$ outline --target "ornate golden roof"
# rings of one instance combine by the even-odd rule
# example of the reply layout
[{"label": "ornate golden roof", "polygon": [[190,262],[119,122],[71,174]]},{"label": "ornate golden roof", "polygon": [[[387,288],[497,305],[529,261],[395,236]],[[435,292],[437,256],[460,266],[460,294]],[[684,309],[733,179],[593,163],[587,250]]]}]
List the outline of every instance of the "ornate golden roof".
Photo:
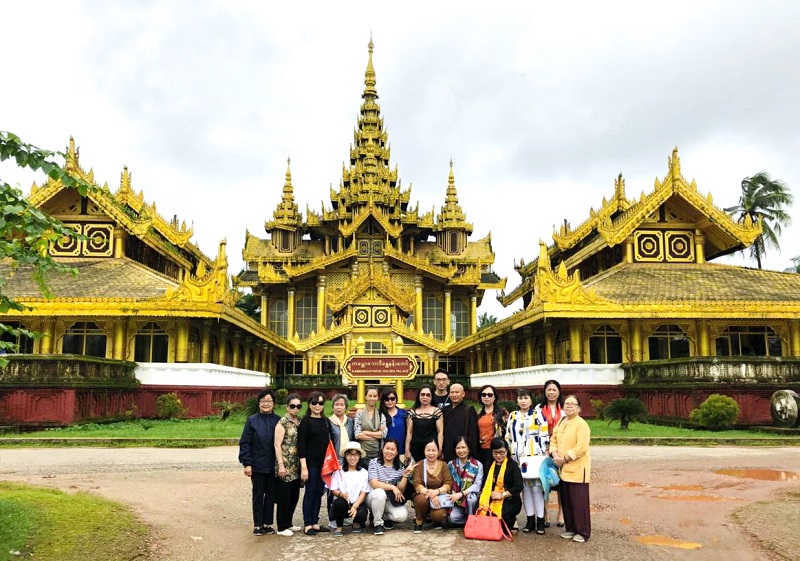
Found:
[{"label": "ornate golden roof", "polygon": [[437,218],[437,224],[435,230],[457,229],[472,233],[474,226],[466,221],[466,216],[462,209],[458,203],[458,198],[454,180],[453,163],[452,158],[450,161],[450,168],[445,205],[441,207],[441,211]]},{"label": "ornate golden roof", "polygon": [[269,231],[277,228],[281,228],[291,230],[295,230],[302,227],[302,218],[294,199],[293,188],[291,181],[290,159],[287,159],[287,168],[285,176],[282,199],[273,213],[273,221],[269,221],[265,223],[265,229]]}]

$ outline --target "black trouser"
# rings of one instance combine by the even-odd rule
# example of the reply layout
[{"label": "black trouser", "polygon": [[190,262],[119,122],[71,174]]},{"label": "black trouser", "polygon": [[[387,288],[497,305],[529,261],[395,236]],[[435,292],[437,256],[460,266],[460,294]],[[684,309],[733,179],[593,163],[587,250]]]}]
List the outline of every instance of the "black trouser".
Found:
[{"label": "black trouser", "polygon": [[273,521],[275,499],[276,481],[275,475],[271,473],[265,473],[253,472],[251,476],[252,490],[252,506],[254,527],[260,527],[264,525],[272,525]]},{"label": "black trouser", "polygon": [[[337,528],[342,529],[344,519],[348,516],[349,510],[351,507],[351,503],[340,497],[336,497],[333,501],[331,511],[333,517],[337,524]],[[358,506],[356,514],[353,518],[353,523],[358,524],[363,528],[367,519],[368,514],[368,510],[364,501]]]},{"label": "black trouser", "polygon": [[286,482],[279,478],[276,479],[277,530],[280,531],[291,528],[293,516],[299,501],[299,497],[301,486],[301,481],[299,478],[290,482]]},{"label": "black trouser", "polygon": [[591,523],[590,508],[589,483],[572,483],[561,480],[558,487],[559,500],[563,511],[566,531],[581,535],[587,540],[591,537]]}]

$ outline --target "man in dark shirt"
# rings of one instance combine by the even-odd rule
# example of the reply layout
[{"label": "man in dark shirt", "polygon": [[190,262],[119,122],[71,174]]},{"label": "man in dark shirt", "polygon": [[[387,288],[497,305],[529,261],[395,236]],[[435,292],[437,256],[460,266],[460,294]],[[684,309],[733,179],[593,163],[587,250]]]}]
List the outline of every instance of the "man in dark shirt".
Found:
[{"label": "man in dark shirt", "polygon": [[477,413],[475,409],[464,401],[465,393],[463,386],[457,383],[450,386],[450,405],[443,410],[444,417],[443,445],[442,449],[444,461],[449,461],[455,458],[455,445],[457,438],[464,435],[471,452],[476,453],[478,444],[478,432]]},{"label": "man in dark shirt", "polygon": [[448,391],[449,381],[450,383],[449,375],[447,371],[439,367],[433,375],[435,390],[432,397],[432,404],[442,410],[446,407],[450,405],[450,399]]}]

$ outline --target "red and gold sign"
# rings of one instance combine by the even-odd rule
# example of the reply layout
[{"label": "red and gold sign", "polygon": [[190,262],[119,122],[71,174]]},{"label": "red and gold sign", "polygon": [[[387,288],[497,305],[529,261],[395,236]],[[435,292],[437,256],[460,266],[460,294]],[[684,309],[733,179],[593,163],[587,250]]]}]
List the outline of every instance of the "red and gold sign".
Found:
[{"label": "red and gold sign", "polygon": [[411,379],[416,375],[418,368],[417,362],[412,356],[406,355],[351,355],[344,360],[342,367],[347,377],[354,380],[365,379],[375,379],[382,378],[407,380]]}]

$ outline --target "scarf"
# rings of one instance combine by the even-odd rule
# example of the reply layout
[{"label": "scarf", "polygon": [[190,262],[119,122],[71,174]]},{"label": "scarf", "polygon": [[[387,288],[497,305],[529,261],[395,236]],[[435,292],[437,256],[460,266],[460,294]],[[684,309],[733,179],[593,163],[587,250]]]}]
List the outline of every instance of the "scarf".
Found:
[{"label": "scarf", "polygon": [[548,403],[542,407],[542,412],[543,416],[547,422],[549,435],[552,436],[554,428],[563,415],[563,410],[559,403],[556,401],[555,413],[554,415]]},{"label": "scarf", "polygon": [[[366,407],[359,413],[361,416],[361,424],[362,430],[371,431],[381,431],[381,413],[377,407],[374,408],[372,415],[369,415]],[[376,457],[378,453],[380,445],[380,440],[365,440],[360,442],[361,446],[364,451],[364,456],[368,458]]]},{"label": "scarf", "polygon": [[508,462],[508,458],[506,458],[501,465],[496,479],[494,474],[498,464],[492,460],[487,476],[487,483],[490,481],[496,481],[493,489],[493,484],[485,484],[481,493],[479,503],[481,507],[489,508],[493,514],[502,518],[502,507],[504,499],[492,501],[491,496],[492,491],[504,492],[504,478],[506,469]]},{"label": "scarf", "polygon": [[[477,460],[470,458],[466,461],[463,467],[459,467],[460,461],[457,457],[449,465],[449,470],[454,482],[451,493],[461,492],[472,486],[478,474],[479,469]],[[455,506],[467,507],[466,495]]]},{"label": "scarf", "polygon": [[338,451],[340,456],[343,457],[346,446],[350,443],[349,438],[348,432],[346,426],[347,418],[340,421],[335,414],[330,417],[331,422],[339,427],[339,449]]}]

